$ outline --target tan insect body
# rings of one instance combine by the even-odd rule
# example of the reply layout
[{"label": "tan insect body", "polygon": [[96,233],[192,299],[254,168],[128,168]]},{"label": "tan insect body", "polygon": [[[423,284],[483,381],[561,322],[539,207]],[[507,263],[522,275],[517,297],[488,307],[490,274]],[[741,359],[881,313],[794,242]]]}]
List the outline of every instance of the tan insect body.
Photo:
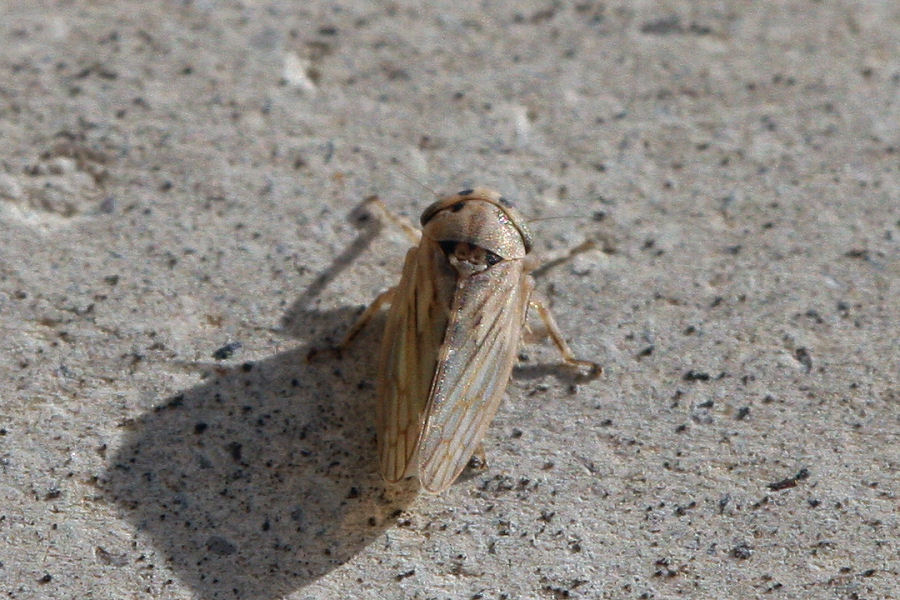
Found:
[{"label": "tan insect body", "polygon": [[391,302],[379,357],[376,412],[376,425],[380,471],[390,483],[416,473],[423,488],[432,494],[444,490],[457,478],[480,443],[499,406],[516,359],[529,302],[537,308],[566,362],[589,367],[592,373],[600,372],[596,364],[575,359],[546,308],[531,300],[534,282],[529,273],[536,265],[529,255],[533,241],[523,219],[499,193],[480,187],[438,200],[423,211],[418,244],[408,251],[399,285],[378,297],[347,336],[346,344],[385,300]]}]

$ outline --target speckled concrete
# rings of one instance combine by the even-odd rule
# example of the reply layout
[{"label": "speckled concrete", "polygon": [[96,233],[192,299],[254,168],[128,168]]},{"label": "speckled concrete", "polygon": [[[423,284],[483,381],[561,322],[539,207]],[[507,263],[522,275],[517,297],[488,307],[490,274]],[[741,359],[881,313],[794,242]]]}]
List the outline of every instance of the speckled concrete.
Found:
[{"label": "speckled concrete", "polygon": [[[3,598],[312,599],[752,598],[883,599],[897,596],[900,561],[897,494],[900,459],[900,6],[895,2],[431,2],[207,2],[6,2],[0,10],[0,583]],[[591,238],[599,247],[545,272],[537,282],[578,354],[604,363],[602,379],[577,385],[546,340],[527,346],[485,444],[490,464],[437,497],[415,495],[414,485],[385,491],[374,466],[373,389],[378,322],[340,359],[303,360],[310,349],[337,339],[374,294],[396,281],[407,240],[391,226],[379,227],[357,209],[370,194],[412,218],[432,199],[422,185],[448,192],[476,183],[498,188],[532,218],[569,216],[533,222],[539,252],[550,257]]]}]

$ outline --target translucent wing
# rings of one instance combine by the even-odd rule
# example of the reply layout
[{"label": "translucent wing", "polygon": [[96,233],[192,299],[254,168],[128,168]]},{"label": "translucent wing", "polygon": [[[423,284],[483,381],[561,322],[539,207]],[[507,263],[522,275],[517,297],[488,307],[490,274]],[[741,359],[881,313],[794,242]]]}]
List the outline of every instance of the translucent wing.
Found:
[{"label": "translucent wing", "polygon": [[486,431],[498,408],[515,361],[533,282],[525,271],[521,260],[499,262],[482,272],[459,279],[454,294],[445,338],[437,358],[437,368],[425,411],[426,419],[418,443],[418,476],[423,487],[430,492],[438,492],[449,486],[464,468]]},{"label": "translucent wing", "polygon": [[386,481],[395,482],[408,475],[420,433],[427,401],[446,328],[455,285],[456,273],[449,270],[446,259],[437,244],[430,240],[423,238],[419,246],[410,249],[407,254],[401,279],[397,287],[388,317],[380,351],[378,385],[376,408],[376,427],[380,470]]}]

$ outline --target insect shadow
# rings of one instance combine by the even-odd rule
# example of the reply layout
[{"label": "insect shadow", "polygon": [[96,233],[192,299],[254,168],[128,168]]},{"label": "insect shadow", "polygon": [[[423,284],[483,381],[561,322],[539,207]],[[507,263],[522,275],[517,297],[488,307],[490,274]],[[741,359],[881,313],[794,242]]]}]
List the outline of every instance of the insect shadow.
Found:
[{"label": "insect shadow", "polygon": [[[272,600],[291,593],[342,565],[378,537],[415,495],[415,484],[385,488],[377,471],[372,415],[374,410],[374,361],[305,360],[311,349],[334,331],[342,331],[355,317],[352,307],[326,311],[305,308],[327,282],[327,276],[314,283],[281,320],[285,335],[305,338],[309,344],[255,362],[228,366],[213,363],[199,366],[204,382],[159,401],[154,409],[127,423],[120,448],[111,457],[101,485],[106,496],[120,508],[124,517],[151,543],[182,582],[201,599],[234,598]],[[360,357],[376,354],[379,323],[373,323],[373,331],[360,337]],[[332,270],[338,272],[353,258],[349,252]],[[368,243],[357,242],[352,252],[362,251]],[[363,237],[371,239],[368,226]]]}]

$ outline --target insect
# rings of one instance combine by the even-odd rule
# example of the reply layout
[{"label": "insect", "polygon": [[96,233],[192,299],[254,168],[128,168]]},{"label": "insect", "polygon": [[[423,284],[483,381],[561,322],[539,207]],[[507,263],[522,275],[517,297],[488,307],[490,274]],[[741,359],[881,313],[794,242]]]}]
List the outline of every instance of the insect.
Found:
[{"label": "insect", "polygon": [[515,363],[529,305],[537,310],[566,363],[587,369],[591,378],[601,373],[597,363],[576,359],[546,306],[531,297],[535,282],[530,274],[539,264],[530,253],[533,239],[520,214],[498,192],[485,188],[474,188],[438,200],[425,209],[420,218],[421,231],[393,216],[417,244],[407,252],[399,284],[378,296],[349,331],[340,347],[346,346],[385,303],[391,303],[380,349],[377,389],[376,420],[378,459],[382,477],[391,483],[416,474],[425,491],[438,494],[452,484],[476,452],[496,412]]}]

